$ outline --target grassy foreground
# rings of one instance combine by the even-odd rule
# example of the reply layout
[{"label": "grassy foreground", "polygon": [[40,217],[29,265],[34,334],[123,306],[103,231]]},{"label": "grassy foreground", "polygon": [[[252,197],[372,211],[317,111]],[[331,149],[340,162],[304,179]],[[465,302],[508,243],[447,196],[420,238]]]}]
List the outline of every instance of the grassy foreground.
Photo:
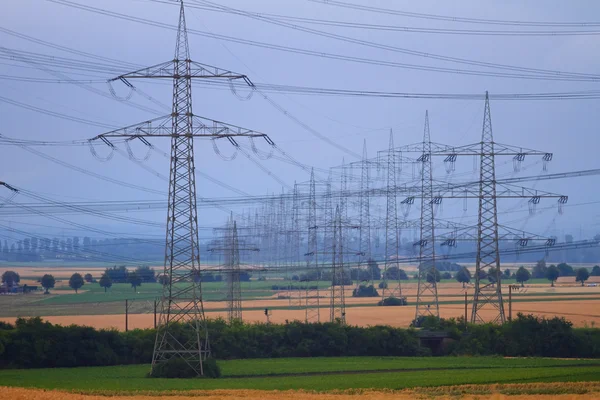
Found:
[{"label": "grassy foreground", "polygon": [[539,382],[580,382],[600,380],[600,361],[593,360],[511,359],[484,357],[468,358],[446,357],[442,358],[351,357],[347,358],[275,359],[221,361],[223,379],[186,379],[174,380],[145,378],[149,365],[63,369],[16,370],[0,370],[0,386],[27,387],[46,389],[74,390],[79,392],[112,394],[136,391],[157,391],[219,389],[285,390],[296,389],[323,391],[354,389],[402,389],[425,386],[429,387],[468,384],[518,383]]}]

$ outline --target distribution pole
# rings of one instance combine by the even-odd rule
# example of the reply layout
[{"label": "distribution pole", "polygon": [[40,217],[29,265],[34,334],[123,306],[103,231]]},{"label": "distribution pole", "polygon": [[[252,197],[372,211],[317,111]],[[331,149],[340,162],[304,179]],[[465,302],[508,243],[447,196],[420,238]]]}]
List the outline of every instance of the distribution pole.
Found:
[{"label": "distribution pole", "polygon": [[[382,280],[384,284],[382,290],[382,301],[389,297],[394,297],[401,298],[402,294],[400,280],[398,257],[399,244],[398,233],[397,208],[396,197],[396,158],[392,131],[390,131],[389,148],[387,156],[387,177],[386,200],[386,227],[385,262]],[[394,269],[398,274],[397,282],[390,282],[387,275]]]},{"label": "distribution pole", "polygon": [[435,225],[434,216],[434,200],[432,188],[432,169],[431,142],[428,112],[426,112],[423,145],[423,153],[418,159],[421,163],[422,168],[421,181],[421,214],[420,241],[416,244],[420,247],[420,252],[418,270],[418,284],[417,299],[415,321],[424,316],[431,315],[439,317],[439,308],[436,277],[437,273],[435,262],[435,240],[434,229]]},{"label": "distribution pole", "polygon": [[[486,93],[480,157],[479,206],[477,251],[474,294],[471,318],[471,323],[483,322],[483,318],[480,314],[484,307],[489,306],[494,314],[491,321],[502,323],[506,322],[501,287],[500,258],[499,254],[495,164],[494,142],[493,138],[491,116],[488,93]],[[482,274],[491,274],[492,278],[489,283],[482,282]]]}]

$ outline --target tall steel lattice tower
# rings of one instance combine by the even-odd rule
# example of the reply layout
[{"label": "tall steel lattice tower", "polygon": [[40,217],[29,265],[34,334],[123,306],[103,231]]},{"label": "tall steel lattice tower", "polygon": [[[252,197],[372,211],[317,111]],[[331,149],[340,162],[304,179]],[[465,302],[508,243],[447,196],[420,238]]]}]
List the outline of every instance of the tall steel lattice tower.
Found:
[{"label": "tall steel lattice tower", "polygon": [[[293,266],[292,271],[300,267],[301,257],[300,249],[301,245],[300,218],[300,201],[297,182],[294,182],[292,206],[292,248],[291,261]],[[289,304],[301,306],[302,303],[301,290],[291,290],[293,281],[292,278],[291,271],[288,271],[288,288]]]},{"label": "tall steel lattice tower", "polygon": [[[490,321],[503,323],[506,321],[500,281],[500,267],[498,226],[494,144],[488,93],[486,92],[483,126],[482,133],[480,159],[479,206],[477,251],[476,262],[475,285],[471,319],[471,323],[483,322],[480,312],[485,306],[491,306],[496,312],[495,317]],[[495,271],[496,277],[495,282],[486,283],[481,280],[481,272],[488,273],[492,267]]]},{"label": "tall steel lattice tower", "polygon": [[323,200],[323,204],[320,208],[320,212],[321,220],[319,225],[323,227],[323,249],[321,259],[324,269],[329,264],[330,260],[327,256],[328,251],[333,247],[333,232],[331,228],[333,226],[334,216],[332,198],[332,176],[330,171]]},{"label": "tall steel lattice tower", "polygon": [[421,177],[421,202],[420,239],[417,244],[420,248],[419,259],[417,302],[415,322],[422,316],[432,315],[439,317],[439,309],[437,289],[435,260],[434,211],[434,198],[433,194],[431,140],[430,136],[428,112],[426,112],[423,142],[423,152],[418,159],[421,163],[422,172]]},{"label": "tall steel lattice tower", "polygon": [[[173,60],[119,76],[109,82],[120,80],[130,88],[134,88],[128,79],[148,78],[173,79],[173,99],[172,112],[168,115],[99,135],[89,141],[100,140],[114,148],[109,138],[139,139],[146,143],[146,137],[167,137],[171,139],[170,171],[164,273],[169,279],[164,287],[160,307],[160,314],[151,368],[174,357],[182,358],[199,375],[203,375],[203,361],[211,355],[202,299],[195,175],[194,138],[227,139],[233,146],[238,146],[234,138],[239,136],[268,138],[265,134],[194,115],[192,109],[192,79],[220,79],[233,80],[242,79],[250,84],[249,79],[244,75],[192,61],[190,56],[183,1],[181,1],[175,55]],[[190,332],[183,341],[177,324],[183,324]]]},{"label": "tall steel lattice tower", "polygon": [[307,275],[315,275],[316,284],[312,290],[310,281],[305,282],[306,286],[305,297],[305,319],[307,323],[320,322],[320,302],[319,283],[321,272],[318,256],[317,239],[317,232],[318,228],[317,221],[317,215],[316,192],[314,170],[311,173],[308,206],[308,252],[306,253],[307,259]]},{"label": "tall steel lattice tower", "polygon": [[[371,249],[370,208],[369,185],[369,164],[367,154],[366,139],[363,145],[363,156],[361,166],[361,175],[359,199],[359,211],[360,215],[359,220],[359,243],[358,264],[359,268],[357,280],[357,287],[361,282],[362,280],[360,276],[361,272],[364,268],[365,264],[371,259]],[[369,281],[373,284],[374,277],[371,270]]]},{"label": "tall steel lattice tower", "polygon": [[334,221],[332,228],[333,232],[332,263],[332,280],[330,306],[330,322],[338,322],[345,325],[346,310],[345,312],[345,299],[344,282],[345,276],[343,256],[344,249],[342,231],[342,219],[340,207],[336,206]]},{"label": "tall steel lattice tower", "polygon": [[402,297],[401,284],[398,276],[397,282],[390,281],[387,277],[390,269],[395,269],[399,273],[398,252],[399,248],[398,225],[397,219],[396,178],[396,155],[394,147],[393,134],[394,133],[390,132],[389,147],[387,157],[387,175],[386,198],[386,225],[385,264],[382,279],[384,283],[382,290],[382,299],[389,297]]},{"label": "tall steel lattice tower", "polygon": [[[479,218],[475,234],[468,233],[472,228],[435,220],[432,231],[440,229],[451,229],[455,232],[441,244],[450,247],[456,246],[457,236],[461,236],[461,240],[472,240],[477,242],[476,264],[477,270],[475,275],[476,287],[471,318],[471,322],[505,322],[499,267],[499,241],[512,242],[520,248],[526,248],[530,242],[547,239],[497,224],[497,199],[529,199],[530,212],[542,198],[557,198],[559,203],[559,208],[567,202],[567,196],[514,185],[520,180],[495,180],[495,157],[512,156],[515,173],[519,171],[521,163],[529,156],[541,155],[545,171],[546,165],[553,157],[552,153],[494,142],[492,131],[489,97],[486,92],[482,138],[480,142],[457,147],[430,142],[431,141],[399,147],[398,152],[412,152],[420,154],[423,162],[427,153],[434,157],[445,157],[444,162],[448,173],[452,172],[457,158],[464,156],[480,156],[480,179],[472,184],[455,184],[447,183],[432,185],[433,190],[428,190],[421,185],[420,194],[408,197],[403,203],[410,204],[416,196],[422,198],[422,211],[435,215],[435,206],[439,205],[444,198],[463,199],[477,199],[479,203]],[[432,314],[432,309],[425,310],[421,307],[417,311],[416,316]],[[423,215],[423,228],[428,229],[429,223]],[[547,246],[552,247],[552,241],[547,241]],[[431,253],[430,257],[435,260],[435,253]],[[426,244],[424,239],[416,244]],[[425,258],[426,253],[420,253],[421,258]],[[423,296],[418,305],[424,304]],[[416,192],[419,188],[407,188]],[[427,278],[421,279],[421,283],[427,282]],[[427,203],[434,207],[431,211]]]},{"label": "tall steel lattice tower", "polygon": [[232,221],[228,234],[231,238],[227,240],[230,244],[230,253],[227,268],[227,293],[228,315],[228,320],[230,323],[234,321],[242,321],[242,302],[240,276],[240,256],[238,234],[237,225],[236,221]]}]

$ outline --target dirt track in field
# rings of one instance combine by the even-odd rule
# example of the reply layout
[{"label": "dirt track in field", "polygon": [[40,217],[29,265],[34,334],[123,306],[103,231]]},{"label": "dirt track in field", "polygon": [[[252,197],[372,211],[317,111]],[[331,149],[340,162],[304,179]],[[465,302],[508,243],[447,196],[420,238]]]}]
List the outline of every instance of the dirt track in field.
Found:
[{"label": "dirt track in field", "polygon": [[90,395],[60,391],[0,387],[0,399],[23,400],[39,400],[43,399],[58,400],[104,400],[108,398],[115,400],[154,400],[160,397],[176,400],[199,398],[210,400],[230,399],[249,400],[345,400],[358,399],[389,400],[436,399],[501,400],[505,399],[518,400],[535,400],[600,399],[600,382],[584,382],[582,383],[544,383],[522,384],[492,385],[468,385],[449,387],[424,388],[396,391],[356,390],[328,393],[315,393],[303,391],[268,391],[246,390],[228,390],[173,392],[152,392],[128,395],[121,395],[108,392],[104,395]]}]

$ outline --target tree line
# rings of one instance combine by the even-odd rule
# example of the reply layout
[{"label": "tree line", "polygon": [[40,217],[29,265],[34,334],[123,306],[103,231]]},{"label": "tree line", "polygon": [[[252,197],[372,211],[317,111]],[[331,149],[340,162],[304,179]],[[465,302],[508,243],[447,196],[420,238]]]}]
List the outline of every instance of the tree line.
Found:
[{"label": "tree line", "polygon": [[[359,327],[332,323],[307,324],[295,321],[282,324],[245,324],[240,322],[228,323],[221,319],[207,321],[213,358],[225,359],[300,357],[379,356],[479,355],[532,357],[595,358],[600,357],[600,328],[573,328],[571,323],[562,318],[545,319],[532,316],[518,315],[515,319],[503,325],[486,324],[478,325],[465,324],[463,320],[446,320],[429,317],[420,322],[423,330],[446,332],[451,340],[446,346],[431,348],[419,343],[419,330],[411,328],[405,329],[382,326]],[[15,324],[0,323],[0,368],[35,368],[147,364],[151,362],[156,332],[152,329],[119,332],[115,330],[97,330],[90,327],[53,325],[38,318],[16,320]],[[174,338],[184,343],[195,333],[185,327],[177,325],[173,331]]]},{"label": "tree line", "polygon": [[[164,284],[166,281],[163,274],[157,277],[154,270],[147,266],[140,266],[133,270],[128,269],[124,266],[114,266],[105,270],[98,281],[89,273],[83,275],[79,273],[73,273],[69,279],[68,285],[77,293],[86,283],[97,283],[107,291],[115,283],[130,283],[134,291],[144,283],[154,283],[158,281]],[[9,287],[13,287],[18,285],[20,281],[20,275],[14,271],[5,271],[2,275],[2,283]],[[37,280],[45,291],[45,294],[49,294],[49,290],[55,288],[56,280],[52,274],[46,274]]]}]

